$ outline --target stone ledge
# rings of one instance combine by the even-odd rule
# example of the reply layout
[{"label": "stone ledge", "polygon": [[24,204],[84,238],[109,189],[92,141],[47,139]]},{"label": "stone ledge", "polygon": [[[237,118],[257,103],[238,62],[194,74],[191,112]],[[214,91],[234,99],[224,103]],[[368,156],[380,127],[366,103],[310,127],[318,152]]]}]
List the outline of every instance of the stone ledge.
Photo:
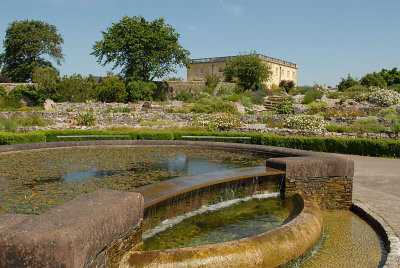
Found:
[{"label": "stone ledge", "polygon": [[39,215],[16,215],[4,214],[0,216],[0,267],[84,267],[103,249],[118,238],[124,232],[135,229],[143,217],[143,198],[139,193],[124,192],[109,190],[100,190],[81,196],[43,213]]}]

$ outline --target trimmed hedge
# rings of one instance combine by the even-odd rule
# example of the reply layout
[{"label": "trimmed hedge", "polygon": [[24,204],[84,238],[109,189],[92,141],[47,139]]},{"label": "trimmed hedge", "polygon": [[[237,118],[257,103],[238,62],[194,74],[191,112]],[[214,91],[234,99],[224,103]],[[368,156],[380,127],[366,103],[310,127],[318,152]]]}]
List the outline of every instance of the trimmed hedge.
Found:
[{"label": "trimmed hedge", "polygon": [[[0,132],[0,145],[24,143],[52,142],[62,140],[56,136],[75,135],[129,135],[129,139],[154,140],[193,140],[233,142],[244,142],[241,140],[207,139],[183,139],[182,136],[248,136],[252,138],[249,143],[306,150],[324,152],[372,156],[400,157],[400,140],[380,140],[358,139],[329,138],[307,137],[287,137],[274,134],[246,133],[212,132],[184,131],[114,131],[92,130],[47,130],[45,131],[40,131],[23,134],[17,134],[5,132]],[[71,138],[63,140],[81,140],[104,139],[126,139],[128,138]]]}]

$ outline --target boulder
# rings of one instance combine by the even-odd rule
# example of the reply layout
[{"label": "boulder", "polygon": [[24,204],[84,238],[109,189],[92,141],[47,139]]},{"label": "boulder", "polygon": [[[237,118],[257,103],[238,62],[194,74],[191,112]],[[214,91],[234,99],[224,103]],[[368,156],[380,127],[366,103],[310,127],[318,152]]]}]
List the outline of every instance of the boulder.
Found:
[{"label": "boulder", "polygon": [[44,102],[44,110],[46,111],[55,110],[55,105],[54,101],[50,99],[46,99]]}]

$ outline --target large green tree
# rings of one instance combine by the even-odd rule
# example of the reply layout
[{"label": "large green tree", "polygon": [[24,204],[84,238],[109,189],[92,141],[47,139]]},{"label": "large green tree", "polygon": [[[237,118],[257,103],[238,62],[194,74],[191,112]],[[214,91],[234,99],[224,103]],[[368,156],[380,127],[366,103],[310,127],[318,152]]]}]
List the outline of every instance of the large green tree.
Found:
[{"label": "large green tree", "polygon": [[270,79],[272,72],[267,64],[254,52],[247,54],[242,54],[232,58],[228,61],[223,69],[224,76],[227,81],[232,81],[236,79],[236,81],[244,85],[248,89],[252,88],[255,84],[259,84]]},{"label": "large green tree", "polygon": [[179,43],[179,34],[168,24],[161,18],[151,21],[147,21],[142,16],[134,17],[124,16],[119,22],[115,23],[103,33],[103,40],[96,42],[92,53],[103,66],[110,63],[114,64],[113,68],[122,67],[122,74],[127,78],[135,80],[152,81],[156,78],[160,78],[171,72],[176,72],[175,66],[188,67],[189,61],[189,52],[182,47]]},{"label": "large green tree", "polygon": [[57,31],[56,26],[41,21],[33,20],[25,20],[21,21],[15,21],[10,24],[6,31],[6,34],[4,42],[4,48],[5,52],[0,55],[0,59],[2,66],[2,74],[15,82],[26,82],[30,80],[32,72],[35,67],[54,67],[48,58],[53,59],[59,66],[64,58],[62,51],[61,44],[63,44],[63,39]]}]

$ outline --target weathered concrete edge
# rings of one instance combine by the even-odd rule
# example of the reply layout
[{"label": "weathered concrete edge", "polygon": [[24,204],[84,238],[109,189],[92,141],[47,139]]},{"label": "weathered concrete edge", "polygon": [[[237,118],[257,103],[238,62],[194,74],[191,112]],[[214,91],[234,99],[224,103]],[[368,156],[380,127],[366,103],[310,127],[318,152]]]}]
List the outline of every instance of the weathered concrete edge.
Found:
[{"label": "weathered concrete edge", "polygon": [[209,267],[275,267],[283,264],[298,257],[316,243],[322,234],[323,222],[322,214],[318,206],[309,198],[298,193],[296,197],[304,203],[298,216],[288,223],[276,229],[250,237],[221,243],[203,246],[185,248],[164,250],[146,251],[133,251],[127,254],[121,261],[120,267],[136,267],[148,266],[155,267],[158,265],[167,265],[172,262],[178,266],[181,264],[195,267],[205,265]]},{"label": "weathered concrete edge", "polygon": [[383,268],[396,268],[400,267],[400,239],[395,233],[388,223],[380,216],[366,207],[363,203],[357,201],[353,201],[352,210],[353,211],[373,226],[374,230],[380,235],[383,241],[388,252],[387,258]]}]

